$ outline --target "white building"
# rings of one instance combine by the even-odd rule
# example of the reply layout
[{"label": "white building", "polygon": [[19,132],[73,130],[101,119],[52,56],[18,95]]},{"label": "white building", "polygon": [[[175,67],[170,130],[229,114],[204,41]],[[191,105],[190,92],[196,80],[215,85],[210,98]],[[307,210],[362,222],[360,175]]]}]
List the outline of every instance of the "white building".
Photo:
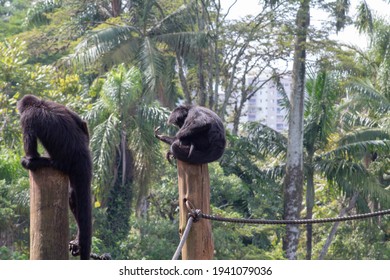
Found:
[{"label": "white building", "polygon": [[[286,132],[288,129],[288,123],[286,110],[283,108],[282,104],[283,96],[279,93],[275,82],[271,80],[268,82],[249,99],[247,103],[247,110],[246,115],[242,119],[243,122],[254,121],[260,122],[275,130],[279,132]],[[288,97],[289,97],[292,89],[292,80],[291,76],[287,76],[283,78],[282,77],[281,82]]]}]

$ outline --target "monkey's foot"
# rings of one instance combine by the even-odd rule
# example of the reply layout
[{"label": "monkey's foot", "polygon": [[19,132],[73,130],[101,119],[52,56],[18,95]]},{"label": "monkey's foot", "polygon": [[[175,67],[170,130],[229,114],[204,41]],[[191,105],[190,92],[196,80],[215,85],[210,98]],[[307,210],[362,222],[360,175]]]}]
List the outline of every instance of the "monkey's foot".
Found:
[{"label": "monkey's foot", "polygon": [[49,158],[41,157],[34,158],[22,157],[21,162],[22,166],[26,169],[34,171],[40,168],[47,167],[51,167],[52,165],[52,163],[50,159]]},{"label": "monkey's foot", "polygon": [[76,239],[69,242],[69,251],[71,252],[72,256],[76,256],[80,255],[80,250],[79,241]]},{"label": "monkey's foot", "polygon": [[166,155],[166,158],[171,165],[174,165],[173,161],[175,158],[172,152],[170,151],[168,151]]}]

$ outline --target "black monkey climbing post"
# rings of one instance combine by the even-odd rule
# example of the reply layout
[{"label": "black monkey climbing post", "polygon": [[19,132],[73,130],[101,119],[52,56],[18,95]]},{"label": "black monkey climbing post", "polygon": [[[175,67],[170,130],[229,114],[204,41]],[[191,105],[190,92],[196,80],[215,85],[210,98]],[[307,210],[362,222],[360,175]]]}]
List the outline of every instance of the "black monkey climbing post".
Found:
[{"label": "black monkey climbing post", "polygon": [[68,260],[69,256],[68,249],[69,237],[68,204],[68,177],[64,174],[51,168],[44,168],[34,171],[30,171],[30,260]]},{"label": "black monkey climbing post", "polygon": [[[180,219],[179,230],[180,235],[182,235],[185,229],[188,218],[188,204],[206,213],[210,213],[210,184],[208,168],[208,164],[192,164],[177,160],[179,196]],[[213,258],[214,246],[212,236],[211,225],[210,220],[201,219],[193,225],[186,241],[183,247],[181,256],[183,260],[207,260]]]}]

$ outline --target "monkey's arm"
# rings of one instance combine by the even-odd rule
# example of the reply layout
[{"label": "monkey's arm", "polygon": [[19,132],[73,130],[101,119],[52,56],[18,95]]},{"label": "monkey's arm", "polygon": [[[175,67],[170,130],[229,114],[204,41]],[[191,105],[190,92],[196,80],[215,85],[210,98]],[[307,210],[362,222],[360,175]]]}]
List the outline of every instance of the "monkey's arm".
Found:
[{"label": "monkey's arm", "polygon": [[176,137],[172,137],[158,134],[158,132],[160,128],[161,127],[157,127],[154,132],[155,132],[155,137],[160,140],[170,145],[174,142],[175,138]]},{"label": "monkey's arm", "polygon": [[51,160],[49,158],[41,157],[37,150],[37,138],[35,134],[29,131],[25,130],[23,134],[24,147],[25,153],[25,157],[22,157],[21,162],[22,166],[26,169],[31,170],[35,170],[44,167],[48,167],[52,166]]},{"label": "monkey's arm", "polygon": [[35,133],[25,130],[24,129],[23,136],[24,147],[25,153],[25,157],[29,159],[38,158],[40,157],[40,155],[37,150],[37,138],[35,134]]}]

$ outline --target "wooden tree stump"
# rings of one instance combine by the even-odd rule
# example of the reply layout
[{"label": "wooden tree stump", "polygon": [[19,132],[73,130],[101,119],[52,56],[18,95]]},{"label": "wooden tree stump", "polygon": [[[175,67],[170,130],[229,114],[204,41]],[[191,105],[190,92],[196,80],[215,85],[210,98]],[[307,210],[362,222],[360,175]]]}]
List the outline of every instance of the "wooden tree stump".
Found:
[{"label": "wooden tree stump", "polygon": [[[178,160],[177,163],[178,176],[179,198],[180,216],[179,233],[181,237],[185,229],[188,218],[188,210],[186,204],[187,199],[196,209],[200,209],[203,213],[210,213],[210,184],[208,168],[208,164],[203,164],[199,165],[186,163]],[[211,222],[205,219],[200,219],[198,222],[194,223],[192,227],[186,242],[182,250],[182,260],[208,260],[213,259],[214,249],[214,245],[212,237]]]},{"label": "wooden tree stump", "polygon": [[69,260],[69,231],[68,208],[68,177],[64,174],[52,168],[43,168],[33,172],[30,170],[30,260]]}]

